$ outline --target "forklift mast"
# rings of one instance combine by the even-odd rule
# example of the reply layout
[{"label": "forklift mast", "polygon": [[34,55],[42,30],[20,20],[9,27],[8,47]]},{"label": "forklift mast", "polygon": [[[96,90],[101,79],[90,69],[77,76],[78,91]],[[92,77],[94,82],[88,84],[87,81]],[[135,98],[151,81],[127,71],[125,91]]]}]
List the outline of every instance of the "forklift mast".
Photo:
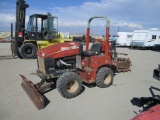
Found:
[{"label": "forklift mast", "polygon": [[25,26],[26,7],[27,8],[30,6],[23,0],[17,0],[16,3],[16,15],[15,30],[15,37],[13,41],[13,25],[11,22],[11,40],[12,38],[11,44],[11,48],[13,57],[17,56],[21,58],[22,58],[18,50],[23,43],[24,40]]},{"label": "forklift mast", "polygon": [[16,48],[20,47],[23,43],[24,39],[25,25],[25,20],[26,12],[26,8],[30,7],[29,6],[24,0],[17,0],[16,5],[16,16],[15,31],[15,38],[17,47]]}]

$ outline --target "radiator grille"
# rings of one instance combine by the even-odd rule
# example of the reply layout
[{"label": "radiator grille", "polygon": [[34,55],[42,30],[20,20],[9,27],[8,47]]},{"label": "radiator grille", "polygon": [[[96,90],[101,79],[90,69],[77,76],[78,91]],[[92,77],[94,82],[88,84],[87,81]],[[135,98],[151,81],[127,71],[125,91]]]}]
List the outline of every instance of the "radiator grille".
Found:
[{"label": "radiator grille", "polygon": [[39,70],[40,70],[45,73],[45,69],[44,58],[38,56],[38,62]]}]

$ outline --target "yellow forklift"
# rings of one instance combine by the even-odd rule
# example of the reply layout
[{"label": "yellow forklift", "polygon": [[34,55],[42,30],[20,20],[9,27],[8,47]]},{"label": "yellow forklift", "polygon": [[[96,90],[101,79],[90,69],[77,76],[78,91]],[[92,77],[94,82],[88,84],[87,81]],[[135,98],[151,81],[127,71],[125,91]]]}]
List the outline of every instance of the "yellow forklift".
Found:
[{"label": "yellow forklift", "polygon": [[53,14],[47,13],[46,15],[42,14],[34,14],[29,17],[28,26],[27,24],[27,29],[25,29],[25,24],[26,8],[30,7],[29,6],[24,0],[17,0],[16,5],[16,14],[15,33],[15,37],[13,40],[13,25],[11,22],[11,39],[12,37],[11,46],[12,54],[14,57],[18,56],[16,57],[27,59],[35,58],[36,56],[37,49],[43,48],[54,44],[66,42],[69,42],[73,40],[73,38],[70,34],[66,35],[62,35],[64,34],[58,32],[58,17],[54,16],[51,15]]}]

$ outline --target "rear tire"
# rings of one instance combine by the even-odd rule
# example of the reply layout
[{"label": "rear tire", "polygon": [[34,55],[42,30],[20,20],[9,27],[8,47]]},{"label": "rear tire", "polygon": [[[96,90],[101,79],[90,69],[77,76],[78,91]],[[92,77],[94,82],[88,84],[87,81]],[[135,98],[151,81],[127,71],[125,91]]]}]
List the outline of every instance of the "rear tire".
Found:
[{"label": "rear tire", "polygon": [[96,82],[96,84],[97,86],[102,88],[109,87],[111,84],[112,86],[113,80],[113,72],[110,68],[106,67],[102,67],[102,69],[101,67],[97,73]]},{"label": "rear tire", "polygon": [[62,96],[66,98],[71,98],[75,97],[81,92],[82,86],[82,81],[78,74],[77,74],[73,72],[68,72],[63,74],[58,78],[57,82],[57,86],[56,84],[57,89]]},{"label": "rear tire", "polygon": [[22,45],[20,50],[21,56],[25,59],[31,59],[36,57],[37,47],[32,43],[26,43]]}]

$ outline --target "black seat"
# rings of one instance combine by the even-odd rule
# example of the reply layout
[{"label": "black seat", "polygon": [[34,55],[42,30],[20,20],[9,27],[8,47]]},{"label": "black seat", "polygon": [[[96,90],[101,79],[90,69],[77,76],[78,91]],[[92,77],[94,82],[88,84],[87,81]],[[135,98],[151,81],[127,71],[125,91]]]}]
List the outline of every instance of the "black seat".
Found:
[{"label": "black seat", "polygon": [[85,51],[84,50],[83,55],[88,56],[94,56],[100,54],[101,49],[102,47],[102,43],[100,42],[97,42],[93,43],[90,49],[90,50]]}]

